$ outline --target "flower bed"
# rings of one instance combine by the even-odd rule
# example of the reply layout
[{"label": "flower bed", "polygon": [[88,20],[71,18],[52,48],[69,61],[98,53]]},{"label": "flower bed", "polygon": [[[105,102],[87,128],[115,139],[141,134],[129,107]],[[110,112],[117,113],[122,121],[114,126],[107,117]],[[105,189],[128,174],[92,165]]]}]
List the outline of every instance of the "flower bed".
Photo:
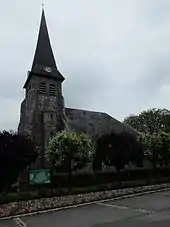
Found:
[{"label": "flower bed", "polygon": [[143,192],[162,189],[166,189],[170,188],[170,183],[164,183],[166,184],[161,184],[146,186],[132,188],[128,188],[115,190],[97,192],[93,192],[82,194],[63,196],[60,197],[46,198],[32,200],[15,202],[7,204],[1,205],[0,206],[0,218],[4,217],[17,215],[27,213],[37,212],[39,211],[68,206],[72,205],[85,203],[100,200],[119,197],[119,196],[130,195]]}]

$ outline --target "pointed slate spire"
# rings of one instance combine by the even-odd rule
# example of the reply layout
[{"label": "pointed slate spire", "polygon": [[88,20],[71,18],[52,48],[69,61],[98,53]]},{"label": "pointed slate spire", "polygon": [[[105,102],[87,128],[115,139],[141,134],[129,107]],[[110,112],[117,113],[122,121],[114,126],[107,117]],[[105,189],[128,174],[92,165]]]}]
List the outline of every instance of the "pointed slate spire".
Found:
[{"label": "pointed slate spire", "polygon": [[50,42],[47,26],[45,16],[44,9],[42,9],[42,14],[40,26],[38,38],[36,49],[33,62],[32,69],[31,71],[33,71],[37,69],[37,67],[43,66],[56,68],[56,65],[53,53]]},{"label": "pointed slate spire", "polygon": [[31,70],[29,73],[27,80],[24,86],[25,87],[32,74],[42,75],[52,77],[58,79],[62,81],[64,80],[64,78],[61,73],[57,70],[57,68],[51,45],[47,27],[47,25],[45,17],[44,9],[42,9],[42,13],[39,31],[37,44],[33,62]]}]

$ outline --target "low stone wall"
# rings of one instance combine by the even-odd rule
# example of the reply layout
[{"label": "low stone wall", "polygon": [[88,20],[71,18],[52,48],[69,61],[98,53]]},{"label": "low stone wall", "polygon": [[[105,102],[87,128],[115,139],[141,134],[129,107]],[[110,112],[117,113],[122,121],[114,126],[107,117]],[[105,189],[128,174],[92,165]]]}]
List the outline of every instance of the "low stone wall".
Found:
[{"label": "low stone wall", "polygon": [[17,215],[21,214],[34,212],[51,209],[56,208],[58,208],[72,205],[85,203],[94,201],[107,199],[111,198],[115,198],[121,196],[129,195],[149,191],[170,188],[170,183],[165,183],[167,184],[163,184],[146,186],[131,188],[121,189],[108,191],[94,192],[82,194],[64,196],[60,197],[46,198],[24,201],[10,203],[8,204],[0,205],[0,218],[4,217]]}]

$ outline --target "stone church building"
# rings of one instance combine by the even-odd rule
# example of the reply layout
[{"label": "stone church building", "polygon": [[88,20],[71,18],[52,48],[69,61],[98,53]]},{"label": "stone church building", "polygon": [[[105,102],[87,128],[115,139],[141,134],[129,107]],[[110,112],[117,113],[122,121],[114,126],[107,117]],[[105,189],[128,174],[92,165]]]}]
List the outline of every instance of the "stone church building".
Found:
[{"label": "stone church building", "polygon": [[117,120],[105,113],[78,109],[74,109],[65,107],[62,91],[62,83],[64,82],[66,75],[62,75],[57,67],[53,52],[51,46],[44,11],[43,9],[41,19],[36,49],[31,69],[28,73],[24,86],[25,92],[25,97],[21,105],[21,109],[20,120],[18,128],[18,132],[22,134],[27,134],[31,135],[39,147],[41,159],[42,159],[48,139],[57,132],[63,130],[68,130],[81,132],[85,132],[95,138],[107,133],[113,132],[120,133],[126,131],[132,133],[133,129]]}]

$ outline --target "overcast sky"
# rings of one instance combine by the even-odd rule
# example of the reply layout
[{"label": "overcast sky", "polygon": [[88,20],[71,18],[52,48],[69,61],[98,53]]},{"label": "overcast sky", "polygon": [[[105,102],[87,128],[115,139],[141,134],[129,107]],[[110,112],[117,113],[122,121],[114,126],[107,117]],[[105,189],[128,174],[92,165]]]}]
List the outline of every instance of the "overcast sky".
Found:
[{"label": "overcast sky", "polygon": [[[67,106],[72,107],[106,112],[120,120],[129,114],[136,113],[151,107],[170,108],[170,0],[55,0],[44,1],[46,18],[52,45],[58,68],[66,79],[63,86],[63,92]],[[41,6],[42,0],[6,0],[1,3],[0,12],[0,98],[0,129],[17,129],[20,115],[20,104],[24,97],[24,91],[22,87],[26,79],[27,72],[31,67],[37,39],[41,13]]]}]

